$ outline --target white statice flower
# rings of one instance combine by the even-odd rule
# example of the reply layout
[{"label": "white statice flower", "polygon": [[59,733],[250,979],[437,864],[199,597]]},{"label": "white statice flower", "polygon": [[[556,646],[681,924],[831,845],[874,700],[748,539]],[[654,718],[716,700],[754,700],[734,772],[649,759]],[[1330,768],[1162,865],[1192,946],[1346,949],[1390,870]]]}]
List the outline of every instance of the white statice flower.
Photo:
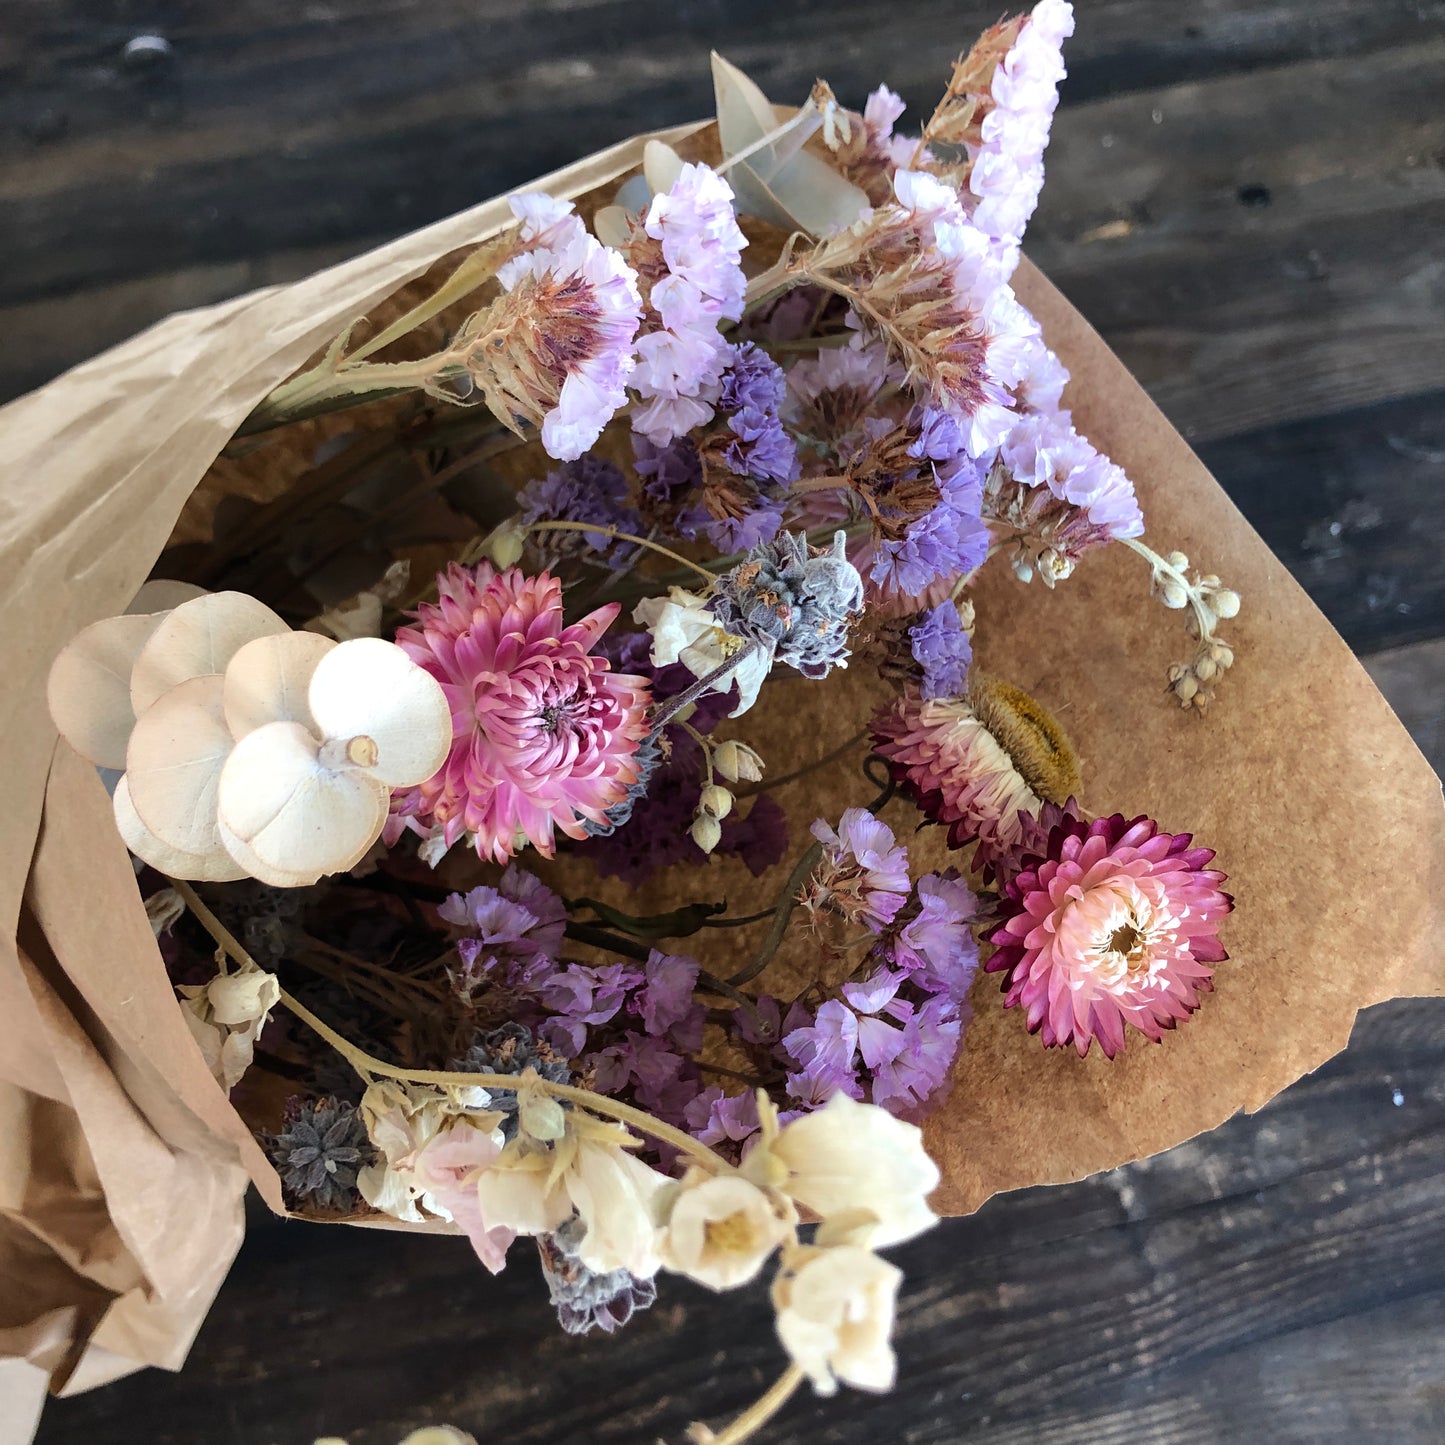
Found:
[{"label": "white statice flower", "polygon": [[660,1250],[664,1268],[687,1276],[717,1291],[735,1288],[753,1280],[776,1248],[793,1234],[793,1222],[780,1211],[778,1199],[739,1175],[711,1176],[693,1170],[665,1200],[666,1217]]},{"label": "white statice flower", "polygon": [[[747,644],[741,639],[733,636],[723,629],[703,598],[683,588],[673,586],[667,598],[646,598],[635,607],[632,617],[652,634],[651,660],[656,667],[680,661],[698,678],[708,675]],[[723,678],[715,691],[726,691],[736,682],[740,701],[729,716],[737,717],[752,707],[772,664],[766,650],[756,649]]]},{"label": "white statice flower", "polygon": [[893,1387],[897,1361],[890,1343],[901,1271],[864,1248],[845,1244],[827,1248],[799,1249],[772,1285],[778,1335],[789,1356],[806,1373],[818,1394],[833,1395],[839,1382],[864,1390],[883,1392]]},{"label": "white statice flower", "polygon": [[183,1017],[201,1049],[211,1073],[227,1092],[237,1084],[253,1060],[255,1043],[272,1010],[280,1001],[280,986],[275,976],[249,961],[233,971],[220,973],[207,985],[181,987]]},{"label": "white statice flower", "polygon": [[853,1233],[878,1249],[916,1237],[936,1223],[937,1216],[925,1201],[941,1180],[938,1168],[923,1148],[921,1130],[875,1105],[858,1102],[838,1092],[819,1110],[794,1119],[773,1137],[770,1127],[744,1164],[744,1173],[780,1190],[824,1220],[840,1216],[866,1227]]}]

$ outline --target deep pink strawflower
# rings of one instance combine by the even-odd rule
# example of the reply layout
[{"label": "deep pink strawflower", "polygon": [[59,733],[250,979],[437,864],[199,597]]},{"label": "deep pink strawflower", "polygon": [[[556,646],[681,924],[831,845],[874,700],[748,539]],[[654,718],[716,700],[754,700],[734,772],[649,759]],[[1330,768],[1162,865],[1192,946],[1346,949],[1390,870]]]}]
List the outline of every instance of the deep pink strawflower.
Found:
[{"label": "deep pink strawflower", "polygon": [[1228,958],[1217,934],[1221,919],[1233,909],[1233,899],[1220,888],[1226,875],[1209,867],[1214,850],[1190,846],[1192,836],[1166,834],[1147,816],[1128,820],[1119,814],[1089,822],[1079,816],[1072,800],[1062,808],[1048,803],[1014,852],[999,863],[1003,922],[989,935],[996,948],[985,970],[1004,973],[1005,1007],[1024,1007],[1029,1028],[1049,1047],[1073,1044],[1082,1057],[1095,1039],[1110,1059],[1124,1046],[1126,1025],[1156,1041],[1199,1007],[1202,993],[1212,989],[1213,966]]},{"label": "deep pink strawflower", "polygon": [[396,640],[412,659],[439,680],[451,706],[454,738],[449,758],[433,779],[394,794],[387,838],[394,839],[406,826],[428,838],[440,834],[448,847],[464,833],[474,834],[478,855],[504,863],[529,842],[547,857],[554,852],[556,831],[581,839],[588,821],[600,822],[639,777],[635,753],[648,728],[649,683],[642,677],[611,673],[609,662],[591,651],[620,610],[613,603],[568,626],[564,623],[560,582],[546,572],[527,578],[517,568],[498,573],[485,561],[473,570],[454,564],[438,581],[439,602],[422,604]]}]

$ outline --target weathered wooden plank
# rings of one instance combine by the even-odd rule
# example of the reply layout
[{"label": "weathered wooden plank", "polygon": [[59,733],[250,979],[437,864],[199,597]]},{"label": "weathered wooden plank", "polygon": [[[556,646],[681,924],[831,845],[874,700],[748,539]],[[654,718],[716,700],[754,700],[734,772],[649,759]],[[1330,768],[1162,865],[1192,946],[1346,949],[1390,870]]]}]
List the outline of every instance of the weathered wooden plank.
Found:
[{"label": "weathered wooden plank", "polygon": [[1200,440],[1445,385],[1445,118],[1438,99],[1445,82],[1445,40],[1341,61],[1299,63],[1262,76],[1234,77],[1103,100],[1065,114],[1055,129],[1044,196],[1029,234],[1029,253],[1107,337],[1188,438]]},{"label": "weathered wooden plank", "polygon": [[1369,652],[1438,636],[1445,624],[1445,396],[1438,392],[1288,424],[1203,445],[1199,453],[1266,541],[1356,650]]},{"label": "weathered wooden plank", "polygon": [[[1350,1050],[1260,1112],[1166,1155],[1074,1186],[995,1199],[972,1219],[951,1222],[895,1254],[907,1273],[899,1326],[900,1386],[892,1396],[796,1402],[765,1437],[773,1445],[809,1442],[1138,1442],[1191,1445],[1230,1440],[1435,1442],[1445,1422],[1445,1203],[1436,1178],[1445,1120],[1438,1062],[1444,1007],[1400,1001],[1366,1014]],[[567,1340],[554,1329],[530,1263],[521,1257],[496,1281],[484,1277],[461,1242],[270,1222],[254,1230],[185,1371],[177,1378],[151,1374],[50,1407],[40,1445],[94,1440],[179,1445],[200,1439],[299,1442],[333,1431],[360,1445],[392,1445],[405,1427],[448,1419],[485,1438],[526,1442],[676,1440],[688,1418],[726,1416],[765,1385],[781,1362],[762,1288],[721,1297],[668,1280],[662,1302],[616,1339]]]}]

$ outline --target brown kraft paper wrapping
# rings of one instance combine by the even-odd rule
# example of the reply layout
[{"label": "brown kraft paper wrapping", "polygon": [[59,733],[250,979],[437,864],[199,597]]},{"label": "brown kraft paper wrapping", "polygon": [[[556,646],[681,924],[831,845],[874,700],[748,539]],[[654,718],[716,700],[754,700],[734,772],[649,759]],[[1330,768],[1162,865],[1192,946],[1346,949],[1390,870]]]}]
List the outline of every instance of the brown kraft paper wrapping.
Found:
[{"label": "brown kraft paper wrapping", "polygon": [[[0,740],[9,795],[0,866],[0,1356],[30,1360],[59,1388],[99,1383],[141,1363],[177,1367],[240,1241],[246,1177],[279,1209],[278,1178],[208,1072],[179,1015],[99,779],[56,738],[43,698],[52,657],[82,625],[124,609],[163,549],[188,496],[252,407],[339,331],[451,251],[486,240],[511,218],[500,198],[298,283],[170,319],[0,411],[6,473],[0,488],[0,583],[8,625],[0,639]],[[1144,812],[1216,849],[1240,905],[1223,930],[1230,957],[1198,1016],[1158,1047],[1136,1038],[1116,1061],[1043,1048],[1003,1006],[995,978],[980,977],[951,1095],[926,1126],[945,1179],[934,1203],[946,1213],[970,1212],[996,1191],[1071,1180],[1170,1147],[1266,1100],[1346,1045],[1357,1009],[1392,996],[1445,993],[1445,972],[1434,949],[1445,895],[1440,785],[1343,643],[1112,354],[1069,305],[1026,261],[1016,288],[1075,377],[1067,395],[1079,429],[1134,477],[1154,544],[1219,573],[1245,603],[1226,633],[1238,656],[1208,717],[1186,716],[1163,695],[1164,667],[1188,645],[1179,617],[1149,600],[1145,567],[1120,547],[1091,555],[1053,594],[992,567],[977,588],[979,662],[1055,709],[1084,758],[1084,800],[1092,811]],[[880,684],[857,667],[818,685],[796,681],[734,726],[780,775],[828,751],[863,726]],[[778,890],[788,863],[756,881],[733,859],[666,875],[639,893],[592,881],[591,891],[638,910],[687,897],[765,899]],[[866,797],[856,755],[779,791],[798,840],[810,822]],[[610,186],[641,162],[641,137],[536,183],[568,198]],[[920,871],[957,861],[907,803],[885,811]],[[663,138],[711,140],[691,126]]]}]

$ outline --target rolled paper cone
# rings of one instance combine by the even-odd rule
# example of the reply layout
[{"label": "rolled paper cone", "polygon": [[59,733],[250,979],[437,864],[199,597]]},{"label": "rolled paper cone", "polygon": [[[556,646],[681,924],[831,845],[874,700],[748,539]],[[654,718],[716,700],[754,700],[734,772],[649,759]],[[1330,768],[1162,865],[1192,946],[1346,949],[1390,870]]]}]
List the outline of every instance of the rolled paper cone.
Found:
[{"label": "rolled paper cone", "polygon": [[[0,1335],[0,1352],[39,1363],[56,1381],[180,1359],[241,1235],[240,1197],[248,1174],[274,1209],[283,1208],[277,1175],[209,1073],[179,1014],[100,780],[57,737],[44,703],[50,661],[83,625],[124,610],[169,541],[206,540],[214,505],[229,491],[272,502],[306,469],[323,419],[266,448],[264,463],[216,459],[253,407],[360,315],[384,326],[406,308],[388,297],[512,222],[501,197],[305,280],[171,318],[0,411],[6,471],[0,490],[0,594],[8,624],[0,638],[0,759],[10,787],[0,855],[0,963],[0,1081],[34,1117],[63,1121],[3,1135],[0,1180],[30,1178],[43,1160],[50,1188],[30,1195],[28,1229],[0,1232],[0,1292],[45,1280],[31,1318]],[[1136,1037],[1115,1061],[1042,1048],[983,975],[950,1092],[926,1126],[945,1178],[934,1204],[965,1213],[999,1190],[1071,1180],[1174,1145],[1270,1097],[1346,1045],[1357,1009],[1392,996],[1445,992],[1435,945],[1445,922],[1445,848],[1439,783],[1349,651],[1102,342],[1027,262],[1016,285],[1075,378],[1067,397],[1079,429],[1135,478],[1152,537],[1219,574],[1244,600],[1227,633],[1239,655],[1208,718],[1185,715],[1163,695],[1164,670],[1180,637],[1148,596],[1144,568],[1120,548],[1090,555],[1052,594],[993,568],[976,589],[980,663],[1058,711],[1083,759],[1085,803],[1093,811],[1143,812],[1215,849],[1240,905],[1222,930],[1230,954],[1198,1016],[1157,1046]],[[823,755],[860,729],[881,692],[879,679],[857,667],[820,682],[789,682],[786,707],[756,707],[745,733],[775,776]],[[624,889],[574,856],[538,872],[638,914],[699,898],[760,898],[779,888],[787,863],[754,880],[736,858],[664,873],[642,890]],[[635,138],[534,183],[591,215],[641,163],[647,137]],[[866,800],[855,753],[777,791],[797,843],[813,820]],[[908,842],[916,871],[958,863],[935,828],[913,835],[917,812],[895,799],[883,815]],[[687,158],[717,158],[711,125],[660,133]],[[783,979],[809,976],[807,943],[798,937],[778,957]],[[723,929],[697,944],[705,966],[740,945]],[[50,1211],[66,1212],[68,1247],[46,1246]]]}]

